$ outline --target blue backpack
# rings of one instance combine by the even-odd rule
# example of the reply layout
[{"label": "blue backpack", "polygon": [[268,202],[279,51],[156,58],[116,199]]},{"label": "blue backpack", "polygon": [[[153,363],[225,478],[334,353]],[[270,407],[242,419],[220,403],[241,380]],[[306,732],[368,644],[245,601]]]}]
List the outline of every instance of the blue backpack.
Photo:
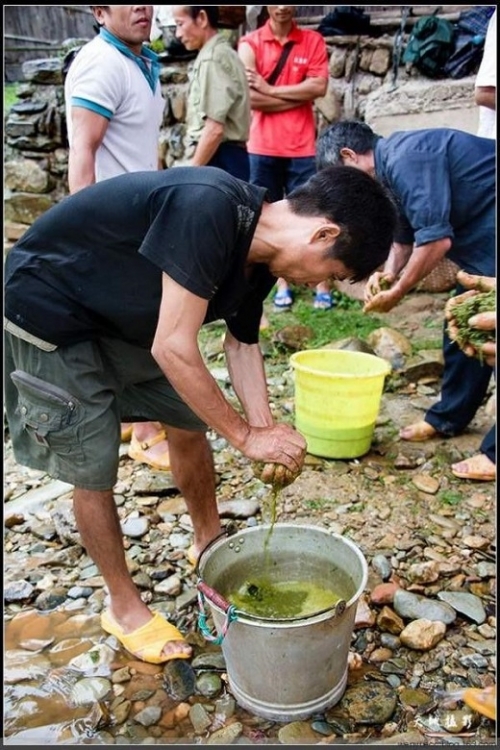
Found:
[{"label": "blue backpack", "polygon": [[435,15],[419,17],[412,30],[402,57],[402,62],[409,67],[413,66],[423,74],[431,78],[445,77],[444,67],[454,48],[454,27],[450,22]]}]

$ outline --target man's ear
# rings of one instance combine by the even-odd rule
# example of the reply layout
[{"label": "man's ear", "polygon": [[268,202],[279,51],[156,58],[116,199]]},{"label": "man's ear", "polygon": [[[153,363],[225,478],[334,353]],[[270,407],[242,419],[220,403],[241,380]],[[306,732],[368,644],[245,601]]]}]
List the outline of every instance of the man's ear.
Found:
[{"label": "man's ear", "polygon": [[330,222],[326,223],[323,223],[315,228],[314,232],[311,239],[313,243],[319,242],[324,244],[329,247],[336,238],[340,235],[341,231],[340,227],[336,224]]},{"label": "man's ear", "polygon": [[347,147],[342,147],[339,152],[342,159],[344,165],[351,165],[357,163],[357,156],[356,152],[351,149]]},{"label": "man's ear", "polygon": [[196,20],[200,19],[200,24],[202,28],[206,28],[209,24],[208,18],[207,14],[205,10],[200,10]]}]

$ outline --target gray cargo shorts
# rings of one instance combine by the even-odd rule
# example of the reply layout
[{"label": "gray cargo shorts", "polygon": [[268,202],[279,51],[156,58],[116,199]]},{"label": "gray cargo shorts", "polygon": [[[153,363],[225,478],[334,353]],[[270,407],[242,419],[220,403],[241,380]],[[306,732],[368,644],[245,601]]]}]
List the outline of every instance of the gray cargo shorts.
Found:
[{"label": "gray cargo shorts", "polygon": [[106,338],[59,347],[52,351],[47,351],[5,331],[5,407],[15,458],[17,462],[83,489],[102,491],[111,489],[117,481],[120,438],[120,422],[135,421],[160,421],[173,427],[200,432],[206,431],[206,426],[181,399],[168,381],[148,350],[121,341]]}]

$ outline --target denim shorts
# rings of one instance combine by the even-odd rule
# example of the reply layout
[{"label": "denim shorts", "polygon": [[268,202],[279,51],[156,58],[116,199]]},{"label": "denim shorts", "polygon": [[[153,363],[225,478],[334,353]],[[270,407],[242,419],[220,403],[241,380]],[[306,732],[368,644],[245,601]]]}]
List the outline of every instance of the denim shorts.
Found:
[{"label": "denim shorts", "polygon": [[193,431],[206,431],[206,426],[181,399],[166,378],[148,350],[121,341],[106,338],[59,347],[52,351],[46,351],[34,344],[5,332],[5,407],[15,458],[17,462],[83,489],[100,491],[112,489],[117,480],[120,438],[120,421],[160,421],[170,426]]}]

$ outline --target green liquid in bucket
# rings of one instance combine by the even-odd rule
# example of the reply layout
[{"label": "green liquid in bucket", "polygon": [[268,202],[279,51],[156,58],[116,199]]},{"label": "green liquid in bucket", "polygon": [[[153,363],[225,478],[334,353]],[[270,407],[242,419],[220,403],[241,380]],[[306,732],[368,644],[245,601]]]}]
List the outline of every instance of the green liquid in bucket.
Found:
[{"label": "green liquid in bucket", "polygon": [[332,608],[342,597],[331,590],[310,581],[283,581],[271,583],[268,578],[254,578],[250,581],[245,581],[239,589],[230,593],[227,597],[229,601],[241,611],[251,615],[269,619],[277,619],[303,617]]}]

